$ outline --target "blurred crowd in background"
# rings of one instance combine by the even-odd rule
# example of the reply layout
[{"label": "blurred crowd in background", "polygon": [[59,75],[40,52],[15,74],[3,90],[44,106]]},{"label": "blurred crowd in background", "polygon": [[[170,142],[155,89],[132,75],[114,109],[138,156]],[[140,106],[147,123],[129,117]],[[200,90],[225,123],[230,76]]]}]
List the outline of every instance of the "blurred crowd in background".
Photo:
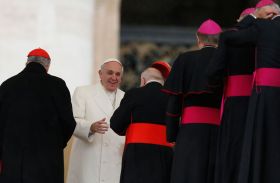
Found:
[{"label": "blurred crowd in background", "polygon": [[134,87],[138,87],[140,82],[139,77],[140,79],[140,73],[148,66],[153,62],[159,60],[165,61],[172,65],[174,61],[179,54],[184,52],[190,50],[196,49],[196,47],[192,45],[174,45],[157,43],[147,42],[126,42],[121,45],[120,53],[120,57],[124,67],[124,71],[123,80],[121,85],[121,89],[125,91],[129,89]]}]

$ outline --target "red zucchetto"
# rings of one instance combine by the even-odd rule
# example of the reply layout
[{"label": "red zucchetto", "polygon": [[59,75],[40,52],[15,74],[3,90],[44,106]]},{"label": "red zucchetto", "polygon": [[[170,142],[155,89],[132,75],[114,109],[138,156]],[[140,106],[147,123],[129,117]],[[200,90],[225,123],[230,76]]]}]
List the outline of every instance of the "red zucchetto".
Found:
[{"label": "red zucchetto", "polygon": [[29,52],[30,53],[26,56],[29,57],[34,56],[43,57],[49,59],[50,59],[50,57],[48,53],[44,49],[38,48],[36,49],[35,49]]}]

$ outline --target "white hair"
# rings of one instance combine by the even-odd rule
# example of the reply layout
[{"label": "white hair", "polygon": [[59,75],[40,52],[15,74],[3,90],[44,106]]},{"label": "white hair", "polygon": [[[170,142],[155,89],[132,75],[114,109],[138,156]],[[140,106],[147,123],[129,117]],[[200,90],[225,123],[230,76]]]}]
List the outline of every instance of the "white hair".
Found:
[{"label": "white hair", "polygon": [[51,59],[45,58],[46,57],[36,56],[31,56],[27,58],[27,64],[31,62],[33,62],[38,63],[42,65],[47,69],[50,65]]},{"label": "white hair", "polygon": [[146,69],[141,73],[141,78],[144,78],[146,82],[146,83],[150,81],[155,81],[161,83],[163,86],[164,82],[164,79],[160,71],[154,68],[150,67]]},{"label": "white hair", "polygon": [[280,8],[278,4],[274,3],[272,5],[270,5],[276,9],[279,14],[280,12]]},{"label": "white hair", "polygon": [[[273,3],[273,4],[266,5],[269,7],[271,7],[278,11],[278,13],[280,13],[280,9],[278,4],[277,3]],[[262,6],[264,7],[256,8],[256,11],[259,11],[261,8],[266,7],[266,6]]]}]

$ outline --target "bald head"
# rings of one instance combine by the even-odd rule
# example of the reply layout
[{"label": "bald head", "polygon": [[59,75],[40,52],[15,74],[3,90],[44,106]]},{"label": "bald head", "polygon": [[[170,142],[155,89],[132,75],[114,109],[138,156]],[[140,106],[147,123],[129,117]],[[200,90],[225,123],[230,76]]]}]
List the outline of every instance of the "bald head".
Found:
[{"label": "bald head", "polygon": [[164,82],[164,79],[160,71],[154,68],[153,68],[150,67],[146,69],[142,72],[141,77],[141,86],[143,86],[147,84],[147,83],[151,81],[155,81],[161,83],[163,86]]}]

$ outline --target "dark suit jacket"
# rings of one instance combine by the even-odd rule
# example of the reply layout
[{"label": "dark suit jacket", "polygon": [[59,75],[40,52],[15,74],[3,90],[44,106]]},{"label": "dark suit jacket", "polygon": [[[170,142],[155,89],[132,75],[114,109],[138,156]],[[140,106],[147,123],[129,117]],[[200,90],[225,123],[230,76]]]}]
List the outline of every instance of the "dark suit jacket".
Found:
[{"label": "dark suit jacket", "polygon": [[17,183],[21,182],[36,183],[63,183],[64,175],[63,150],[71,136],[74,130],[76,124],[73,115],[70,94],[66,85],[62,79],[49,75],[46,71],[43,66],[38,63],[29,63],[24,70],[17,75],[5,81],[0,88],[0,143],[1,157],[3,164],[3,170],[1,176],[1,183]]}]

